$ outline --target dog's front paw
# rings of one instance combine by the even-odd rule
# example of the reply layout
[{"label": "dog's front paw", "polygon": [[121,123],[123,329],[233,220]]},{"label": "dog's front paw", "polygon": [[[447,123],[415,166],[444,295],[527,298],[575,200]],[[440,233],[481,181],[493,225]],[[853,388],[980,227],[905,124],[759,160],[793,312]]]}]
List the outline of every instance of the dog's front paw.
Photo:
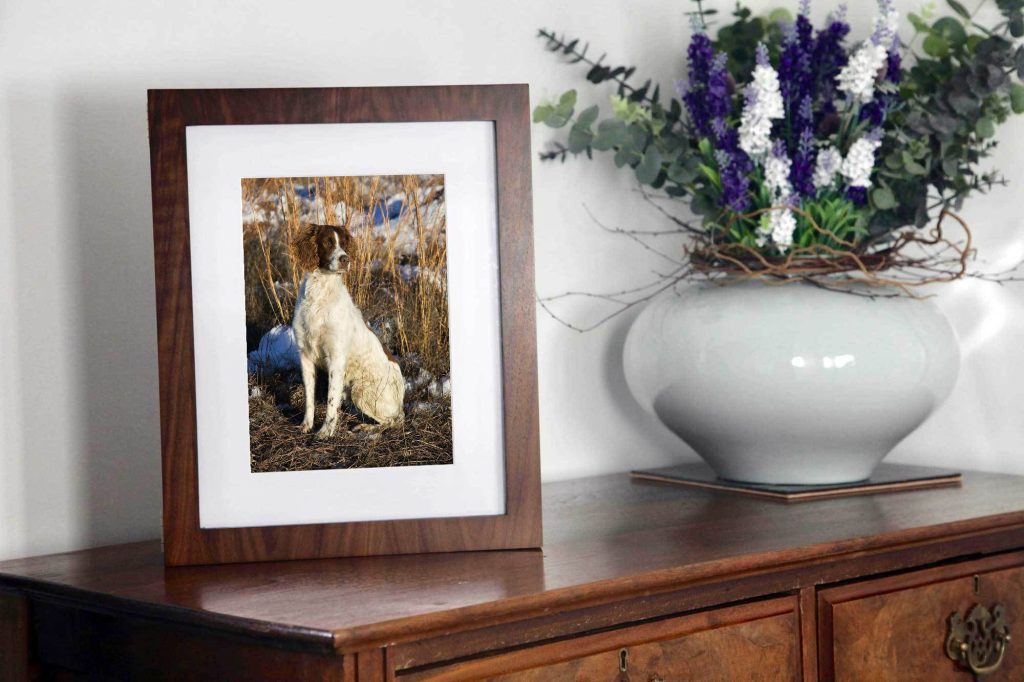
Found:
[{"label": "dog's front paw", "polygon": [[333,423],[325,423],[317,433],[315,437],[319,440],[324,440],[333,437],[337,430],[337,425]]},{"label": "dog's front paw", "polygon": [[301,426],[301,433],[310,433],[313,429],[313,419],[304,419]]}]

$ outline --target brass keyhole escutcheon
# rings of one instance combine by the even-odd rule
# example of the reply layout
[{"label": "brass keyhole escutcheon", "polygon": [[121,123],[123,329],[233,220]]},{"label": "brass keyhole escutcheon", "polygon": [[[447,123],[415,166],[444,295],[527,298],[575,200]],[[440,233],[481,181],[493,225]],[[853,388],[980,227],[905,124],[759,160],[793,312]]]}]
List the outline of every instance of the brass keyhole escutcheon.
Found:
[{"label": "brass keyhole escutcheon", "polygon": [[618,668],[619,668],[618,682],[629,682],[629,676],[627,671],[628,665],[628,653],[626,648],[622,648],[619,652]]},{"label": "brass keyhole escutcheon", "polygon": [[949,616],[949,628],[945,645],[947,656],[978,676],[991,674],[1000,668],[1010,638],[1009,627],[1004,607],[1000,604],[995,604],[990,610],[979,604],[975,604],[970,610],[966,618],[955,612]]}]

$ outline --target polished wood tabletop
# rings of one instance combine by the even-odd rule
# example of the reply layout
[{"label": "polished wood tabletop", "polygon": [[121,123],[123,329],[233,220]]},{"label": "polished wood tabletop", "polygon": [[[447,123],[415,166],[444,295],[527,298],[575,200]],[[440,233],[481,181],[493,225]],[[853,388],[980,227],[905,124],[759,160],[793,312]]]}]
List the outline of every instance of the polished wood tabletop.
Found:
[{"label": "polished wood tabletop", "polygon": [[164,567],[159,540],[0,562],[0,584],[68,599],[87,597],[91,603],[153,617],[198,623],[253,635],[283,636],[316,647],[339,649],[371,641],[388,642],[415,632],[463,629],[475,619],[520,619],[554,610],[606,603],[626,594],[650,594],[736,575],[754,575],[828,556],[830,561],[955,539],[1024,530],[1024,477],[966,472],[961,487],[788,504],[630,480],[625,473],[544,485],[544,549],[536,550],[454,553],[171,568]]}]

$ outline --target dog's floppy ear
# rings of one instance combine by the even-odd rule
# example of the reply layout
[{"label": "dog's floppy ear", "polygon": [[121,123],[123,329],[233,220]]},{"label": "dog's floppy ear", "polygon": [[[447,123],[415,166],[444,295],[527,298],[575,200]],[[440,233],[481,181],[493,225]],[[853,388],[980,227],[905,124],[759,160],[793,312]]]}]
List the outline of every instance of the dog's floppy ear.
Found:
[{"label": "dog's floppy ear", "polygon": [[354,236],[346,225],[338,227],[340,235],[341,243],[342,247],[353,261],[355,258],[355,253],[356,241]]},{"label": "dog's floppy ear", "polygon": [[317,245],[317,237],[321,226],[310,224],[293,242],[297,267],[303,272],[316,270],[319,265],[319,257]]}]

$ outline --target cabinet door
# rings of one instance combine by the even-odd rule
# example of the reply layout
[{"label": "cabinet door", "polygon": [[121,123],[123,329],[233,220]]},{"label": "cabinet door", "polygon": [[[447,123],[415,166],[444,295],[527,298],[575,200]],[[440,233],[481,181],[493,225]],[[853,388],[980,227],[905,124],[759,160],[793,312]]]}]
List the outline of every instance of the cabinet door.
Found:
[{"label": "cabinet door", "polygon": [[484,680],[507,682],[575,681],[580,682],[640,682],[692,680],[723,681],[796,681],[801,679],[800,630],[796,597],[784,597],[716,609],[531,647],[512,652],[398,675],[401,681],[429,681]]},{"label": "cabinet door", "polygon": [[[819,619],[819,662],[821,680],[887,680],[940,682],[944,680],[967,682],[975,678],[969,668],[953,660],[947,653],[947,642],[951,633],[951,617],[956,613],[966,622],[976,605],[983,607],[966,629],[977,630],[976,636],[967,637],[975,647],[989,646],[988,656],[976,655],[976,662],[999,663],[982,678],[990,682],[1024,679],[1024,641],[1020,628],[1024,621],[1024,553],[1014,553],[820,590],[818,599]],[[1003,629],[994,623],[997,604],[1004,623],[1019,642],[1012,639],[1003,646],[996,641]],[[984,616],[986,611],[993,616],[986,626]],[[1003,648],[1001,661],[997,652]]]}]

